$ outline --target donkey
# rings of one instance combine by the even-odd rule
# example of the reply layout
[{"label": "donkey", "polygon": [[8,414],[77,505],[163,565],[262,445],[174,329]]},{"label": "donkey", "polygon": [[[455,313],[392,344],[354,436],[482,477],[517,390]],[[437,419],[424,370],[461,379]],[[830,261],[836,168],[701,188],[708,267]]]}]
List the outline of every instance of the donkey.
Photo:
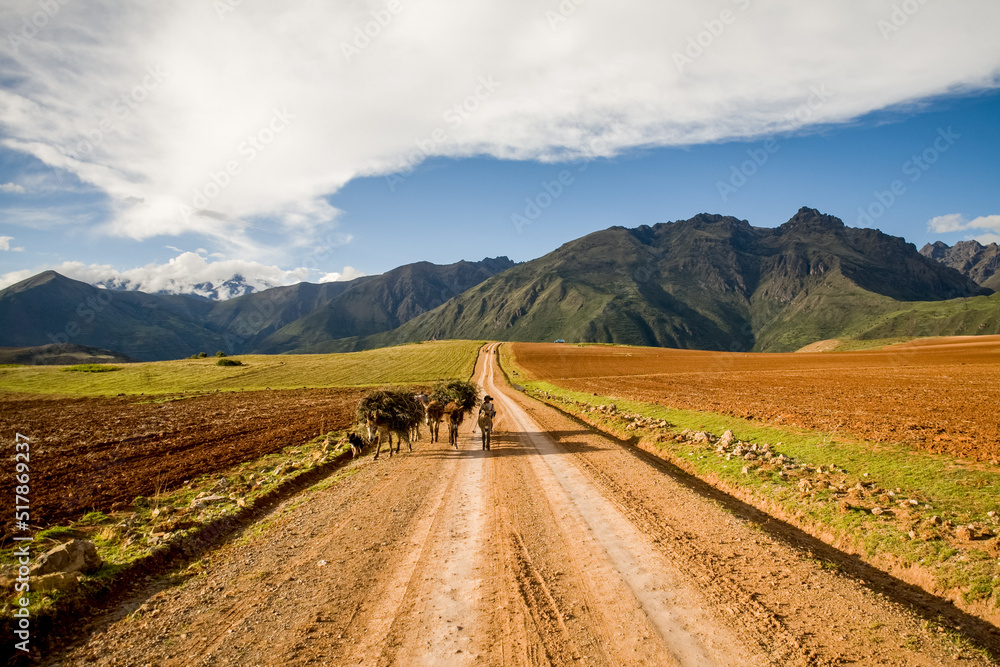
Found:
[{"label": "donkey", "polygon": [[448,415],[449,425],[449,444],[458,449],[458,436],[459,428],[464,419],[464,411],[459,403],[455,401],[450,401],[444,408],[444,412]]},{"label": "donkey", "polygon": [[479,413],[478,422],[478,426],[482,434],[482,450],[490,450],[491,446],[491,438],[493,426],[493,416],[491,412],[483,411]]},{"label": "donkey", "polygon": [[[428,426],[430,423],[427,415],[427,411],[430,401],[430,397],[426,394],[422,393],[418,393],[413,396],[419,403],[423,411],[423,420]],[[419,440],[420,436],[419,421],[414,421],[410,427],[410,440],[412,441]],[[432,437],[432,443],[434,440]]]},{"label": "donkey", "polygon": [[431,442],[435,442],[439,441],[439,427],[444,415],[444,406],[439,400],[431,400],[427,405],[425,411],[425,422],[428,427],[430,432]]},{"label": "donkey", "polygon": [[398,453],[402,442],[405,438],[409,451],[413,451],[408,427],[402,430],[394,429],[388,418],[375,411],[367,414],[366,423],[369,442],[377,439],[377,445],[373,461],[378,459],[383,441],[388,443],[389,457],[393,456],[392,434],[395,433],[397,437],[396,453]]}]

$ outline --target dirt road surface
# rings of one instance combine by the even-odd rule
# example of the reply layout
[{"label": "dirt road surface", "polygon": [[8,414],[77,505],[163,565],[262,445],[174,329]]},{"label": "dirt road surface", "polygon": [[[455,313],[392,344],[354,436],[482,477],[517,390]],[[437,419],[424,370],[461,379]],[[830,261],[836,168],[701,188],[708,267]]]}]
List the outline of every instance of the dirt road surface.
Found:
[{"label": "dirt road surface", "polygon": [[458,449],[424,439],[395,457],[360,458],[339,474],[288,501],[267,518],[181,572],[154,580],[120,607],[94,618],[73,645],[46,658],[48,664],[86,665],[886,665],[988,664],[979,654],[958,648],[937,626],[763,529],[701,492],[697,484],[507,388],[495,365],[494,345],[481,356],[476,379],[496,400],[498,416],[492,450],[484,452],[467,419]]}]

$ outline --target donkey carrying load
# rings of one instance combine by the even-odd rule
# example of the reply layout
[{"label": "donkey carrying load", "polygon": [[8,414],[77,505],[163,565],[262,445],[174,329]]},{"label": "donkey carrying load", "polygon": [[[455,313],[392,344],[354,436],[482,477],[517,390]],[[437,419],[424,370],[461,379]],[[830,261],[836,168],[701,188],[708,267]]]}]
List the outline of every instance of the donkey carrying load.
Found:
[{"label": "donkey carrying load", "polygon": [[431,399],[426,406],[425,411],[426,416],[425,420],[430,432],[431,443],[439,441],[439,430],[440,424],[443,419],[445,414],[444,405],[441,401],[437,400]]},{"label": "donkey carrying load", "polygon": [[432,403],[436,401],[442,406],[443,416],[447,418],[449,429],[449,444],[458,449],[458,432],[466,414],[470,413],[479,404],[478,387],[472,382],[455,380],[436,385],[431,396]]},{"label": "donkey carrying load", "polygon": [[388,443],[390,458],[393,454],[392,433],[397,436],[396,452],[398,453],[403,440],[407,441],[408,451],[412,451],[411,439],[414,433],[419,437],[419,425],[424,417],[424,408],[420,401],[416,399],[412,393],[391,389],[381,389],[372,392],[363,397],[359,403],[356,413],[357,421],[366,425],[369,442],[377,440],[377,446],[373,461],[378,459],[383,441]]}]

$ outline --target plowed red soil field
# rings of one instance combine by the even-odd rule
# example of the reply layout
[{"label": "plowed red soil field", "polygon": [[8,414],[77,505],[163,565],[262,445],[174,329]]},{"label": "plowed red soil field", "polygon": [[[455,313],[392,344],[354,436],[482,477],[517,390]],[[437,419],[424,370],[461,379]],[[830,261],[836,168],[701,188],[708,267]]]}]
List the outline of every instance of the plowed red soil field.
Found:
[{"label": "plowed red soil field", "polygon": [[[364,389],[315,389],[208,394],[156,403],[141,397],[108,398],[104,397],[71,398],[0,393],[0,434],[13,441],[15,432],[31,437],[31,524],[45,527],[75,518],[92,509],[108,511],[117,503],[130,504],[138,497],[172,489],[200,474],[215,472],[294,444],[303,443],[325,430],[346,429],[353,421],[354,409]],[[2,472],[2,483],[7,490],[15,487],[13,463]]]},{"label": "plowed red soil field", "polygon": [[514,343],[515,362],[533,379],[549,381],[567,389],[654,403],[677,408],[710,411],[769,423],[848,433],[873,441],[902,443],[935,452],[988,461],[1000,459],[1000,337],[986,336],[922,340],[874,351],[831,353],[749,354],[643,348]]}]

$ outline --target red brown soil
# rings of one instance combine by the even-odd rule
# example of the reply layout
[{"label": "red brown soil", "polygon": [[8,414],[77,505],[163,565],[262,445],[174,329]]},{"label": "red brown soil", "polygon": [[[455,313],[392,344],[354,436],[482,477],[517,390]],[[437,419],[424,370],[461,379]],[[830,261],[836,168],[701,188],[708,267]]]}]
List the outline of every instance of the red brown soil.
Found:
[{"label": "red brown soil", "polygon": [[[347,429],[352,422],[355,407],[364,389],[312,389],[208,394],[156,403],[145,397],[96,397],[72,398],[0,393],[0,432],[12,440],[15,432],[30,436],[30,500],[32,525],[44,527],[75,519],[90,510],[108,511],[117,505],[131,505],[137,496],[149,496],[176,488],[197,475],[216,472],[317,436],[321,430]],[[5,488],[13,489],[14,463],[9,464],[0,478]]]},{"label": "red brown soil", "polygon": [[1000,336],[986,336],[923,340],[873,351],[830,353],[752,354],[642,348],[517,343],[513,345],[516,362],[531,378],[550,381],[567,389],[659,404],[677,408],[715,412],[769,423],[847,433],[876,442],[898,442],[928,451],[987,461],[1000,459]]}]

